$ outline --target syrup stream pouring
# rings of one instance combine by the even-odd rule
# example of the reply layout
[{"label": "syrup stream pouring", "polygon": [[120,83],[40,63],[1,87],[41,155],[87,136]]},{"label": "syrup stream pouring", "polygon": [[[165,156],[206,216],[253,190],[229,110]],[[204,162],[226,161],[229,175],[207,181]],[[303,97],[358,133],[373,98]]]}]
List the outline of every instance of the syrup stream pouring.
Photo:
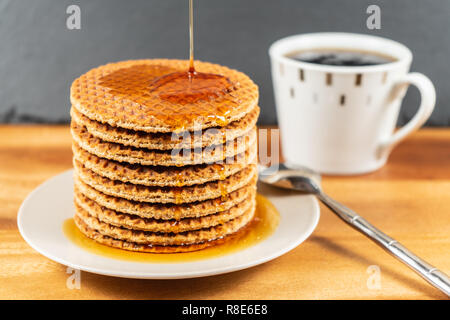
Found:
[{"label": "syrup stream pouring", "polygon": [[342,220],[349,225],[366,236],[412,269],[432,285],[450,297],[450,280],[447,275],[414,254],[401,244],[385,234],[360,216],[355,212],[334,200],[324,193],[321,188],[321,176],[316,172],[304,167],[295,167],[289,168],[283,164],[280,164],[272,167],[266,167],[260,166],[259,175],[259,180],[264,183],[281,188],[299,191],[308,194],[314,195],[326,206]]},{"label": "syrup stream pouring", "polygon": [[195,72],[194,61],[194,40],[193,21],[193,0],[189,0],[189,37],[190,49],[189,53],[190,59],[189,71],[190,73],[194,73]]}]

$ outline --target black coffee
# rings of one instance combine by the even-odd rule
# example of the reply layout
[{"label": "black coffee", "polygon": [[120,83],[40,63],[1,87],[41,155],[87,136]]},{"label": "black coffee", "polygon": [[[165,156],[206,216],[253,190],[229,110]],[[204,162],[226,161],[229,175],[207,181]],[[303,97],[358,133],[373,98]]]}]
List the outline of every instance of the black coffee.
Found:
[{"label": "black coffee", "polygon": [[393,58],[370,52],[337,50],[329,49],[324,50],[306,51],[300,51],[285,55],[289,58],[299,61],[316,64],[338,66],[369,66],[389,63],[395,61]]}]

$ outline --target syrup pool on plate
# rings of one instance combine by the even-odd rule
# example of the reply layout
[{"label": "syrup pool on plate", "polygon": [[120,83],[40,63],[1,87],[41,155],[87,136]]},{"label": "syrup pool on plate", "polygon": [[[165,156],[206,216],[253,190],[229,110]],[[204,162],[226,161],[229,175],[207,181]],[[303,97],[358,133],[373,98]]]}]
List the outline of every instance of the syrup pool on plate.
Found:
[{"label": "syrup pool on plate", "polygon": [[128,261],[154,263],[173,263],[186,262],[214,258],[236,252],[252,246],[262,241],[270,236],[278,226],[280,217],[279,213],[272,203],[262,195],[258,194],[256,198],[257,202],[255,216],[249,224],[236,233],[224,238],[223,243],[204,249],[198,251],[183,253],[171,253],[167,254],[147,253],[134,252],[110,247],[100,244],[88,238],[81,233],[76,226],[72,218],[66,220],[63,226],[63,231],[67,238],[79,247],[91,253],[110,258]]}]

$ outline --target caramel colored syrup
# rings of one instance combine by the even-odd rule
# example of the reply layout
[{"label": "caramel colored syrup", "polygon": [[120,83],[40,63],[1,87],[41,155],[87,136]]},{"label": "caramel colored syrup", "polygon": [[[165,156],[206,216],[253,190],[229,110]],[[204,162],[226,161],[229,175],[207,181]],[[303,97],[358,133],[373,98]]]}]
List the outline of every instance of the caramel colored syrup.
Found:
[{"label": "caramel colored syrup", "polygon": [[170,126],[175,128],[174,132],[182,132],[187,125],[192,126],[197,121],[201,124],[206,121],[214,121],[221,126],[228,125],[227,117],[237,105],[235,101],[229,99],[227,94],[235,90],[235,86],[228,78],[221,75],[191,71],[178,70],[170,67],[159,65],[140,64],[134,66],[118,69],[100,78],[99,85],[108,89],[108,94],[112,95],[116,101],[126,100],[139,104],[134,107],[143,110],[146,116],[155,118]]},{"label": "caramel colored syrup", "polygon": [[268,199],[258,194],[256,198],[257,202],[255,216],[251,222],[233,235],[223,238],[221,243],[211,247],[197,251],[185,253],[172,253],[166,254],[134,252],[110,247],[100,244],[86,237],[76,226],[73,219],[66,220],[63,226],[64,233],[68,239],[81,248],[91,253],[110,258],[120,260],[148,263],[174,263],[189,262],[198,260],[209,259],[233,253],[250,247],[262,241],[270,236],[276,229],[279,223],[280,216],[278,211]]},{"label": "caramel colored syrup", "polygon": [[[198,118],[200,123],[210,119],[222,126],[228,124],[227,117],[236,103],[227,99],[227,94],[235,90],[235,84],[229,79],[223,75],[199,72],[195,69],[194,60],[193,19],[193,7],[192,0],[190,0],[190,23],[189,27],[190,41],[190,55],[189,66],[186,66],[186,70],[181,70],[159,65],[149,65],[143,64],[117,70],[100,78],[99,85],[109,89],[108,93],[113,95],[117,100],[126,99],[141,105],[148,117],[153,117],[175,128],[175,132],[183,131],[187,125],[192,125]],[[202,101],[202,106],[197,105]],[[169,107],[167,102],[172,103]],[[153,98],[158,97],[159,101]]]},{"label": "caramel colored syrup", "polygon": [[221,195],[220,197],[222,202],[225,202],[228,198],[228,194],[229,194],[225,184],[224,184],[220,182],[224,180],[227,179],[224,165],[218,164],[214,164],[219,167],[219,182],[218,180]]},{"label": "caramel colored syrup", "polygon": [[168,74],[157,79],[151,84],[151,91],[158,95],[161,99],[180,104],[192,104],[201,101],[209,101],[218,99],[233,90],[233,84],[229,79],[221,75],[216,74],[196,72],[193,68],[187,71],[177,72]]},{"label": "caramel colored syrup", "polygon": [[177,72],[171,73],[158,78],[152,83],[151,88],[154,93],[158,94],[161,99],[170,101],[175,103],[186,104],[195,103],[199,101],[205,101],[217,99],[233,90],[233,84],[229,79],[221,75],[208,73],[196,72],[194,64],[194,45],[193,16],[193,0],[189,0],[189,24],[190,54],[189,67],[187,71]]}]

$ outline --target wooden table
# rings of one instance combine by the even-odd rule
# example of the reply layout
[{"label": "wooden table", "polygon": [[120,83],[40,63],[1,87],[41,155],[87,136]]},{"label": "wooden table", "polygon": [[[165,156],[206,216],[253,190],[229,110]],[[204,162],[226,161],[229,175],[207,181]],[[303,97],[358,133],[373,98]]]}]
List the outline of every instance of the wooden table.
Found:
[{"label": "wooden table", "polygon": [[[312,236],[300,246],[278,259],[250,269],[223,275],[197,279],[179,280],[133,280],[108,277],[81,272],[81,289],[68,289],[66,282],[69,276],[65,267],[42,256],[29,247],[21,237],[16,226],[17,210],[28,193],[45,180],[71,167],[71,140],[67,126],[0,126],[0,299],[7,299],[176,299],[440,299],[447,298],[377,246],[349,227],[322,206],[320,223]],[[425,129],[416,133],[395,149],[387,165],[375,173],[351,177],[324,177],[323,187],[329,194],[358,212],[378,227],[445,272],[450,273],[450,129]],[[380,270],[379,287],[371,281],[377,277],[371,272]]]}]

